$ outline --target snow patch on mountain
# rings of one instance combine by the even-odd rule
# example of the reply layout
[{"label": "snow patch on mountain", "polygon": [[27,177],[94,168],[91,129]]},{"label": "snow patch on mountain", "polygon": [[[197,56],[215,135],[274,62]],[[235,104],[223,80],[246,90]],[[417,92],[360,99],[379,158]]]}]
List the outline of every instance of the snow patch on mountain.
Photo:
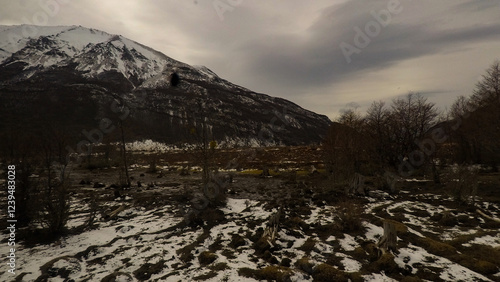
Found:
[{"label": "snow patch on mountain", "polygon": [[208,67],[199,65],[194,65],[193,67],[201,73],[207,76],[207,77],[211,79],[216,78],[218,78],[217,74],[216,74],[211,70]]},{"label": "snow patch on mountain", "polygon": [[24,48],[30,40],[59,33],[72,27],[62,26],[57,26],[47,27],[43,26],[23,25],[19,25],[15,26],[0,26],[0,49],[2,49],[2,53],[0,53],[0,63],[4,62],[8,57]]}]

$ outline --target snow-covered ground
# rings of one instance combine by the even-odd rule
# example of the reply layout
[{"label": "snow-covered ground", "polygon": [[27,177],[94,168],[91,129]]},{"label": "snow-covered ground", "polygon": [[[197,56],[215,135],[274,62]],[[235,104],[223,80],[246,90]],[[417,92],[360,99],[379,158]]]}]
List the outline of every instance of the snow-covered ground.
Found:
[{"label": "snow-covered ground", "polygon": [[[402,193],[403,201],[396,196],[383,200],[371,198],[363,200],[362,231],[342,233],[338,230],[327,236],[317,226],[335,226],[338,220],[335,215],[339,209],[333,205],[317,206],[309,204],[310,215],[294,215],[296,222],[302,221],[300,227],[290,225],[292,209],[285,208],[282,218],[283,223],[274,242],[270,242],[272,256],[278,261],[273,263],[266,254],[259,254],[251,237],[266,228],[267,219],[278,210],[265,201],[239,197],[228,197],[226,206],[220,209],[224,215],[224,220],[210,227],[188,227],[183,224],[186,207],[172,203],[156,206],[142,207],[133,202],[137,194],[132,194],[123,200],[104,203],[108,210],[124,204],[127,208],[119,213],[116,218],[108,220],[99,219],[96,228],[61,238],[55,242],[28,247],[20,241],[17,250],[16,277],[4,271],[0,276],[0,281],[9,281],[18,276],[18,281],[34,281],[41,278],[47,281],[114,281],[191,281],[195,279],[206,281],[257,281],[241,273],[242,268],[257,270],[281,263],[282,271],[289,271],[288,281],[313,281],[317,265],[328,263],[346,273],[357,273],[365,281],[396,281],[400,275],[419,276],[428,271],[439,281],[492,281],[491,277],[500,277],[498,273],[489,276],[479,273],[456,262],[445,254],[437,255],[433,250],[424,248],[416,240],[429,236],[445,242],[467,235],[479,233],[461,245],[465,248],[483,245],[500,248],[500,231],[483,229],[480,225],[464,229],[461,225],[446,227],[441,226],[429,217],[446,212],[454,212],[458,215],[463,215],[444,205],[434,205],[424,201],[411,200]],[[385,218],[396,218],[408,228],[408,233],[398,235],[399,250],[394,257],[394,261],[399,269],[396,274],[382,270],[371,270],[367,266],[374,263],[368,259],[369,246],[377,243],[384,233],[380,219]],[[88,205],[82,197],[74,196],[72,204],[73,214],[67,226],[76,227],[85,222]],[[162,193],[171,188],[158,186],[149,191],[142,191],[158,197],[167,197],[168,193]],[[298,261],[305,258],[314,266],[310,274],[298,265]],[[209,264],[202,263],[198,256],[208,251],[215,257]],[[237,190],[243,186],[247,178],[237,179],[238,186],[232,189]],[[244,239],[237,246],[232,243],[236,235]],[[430,216],[417,216],[416,212],[426,211]],[[434,200],[436,195],[418,195]],[[287,259],[291,262],[287,265],[282,263]],[[497,207],[491,203],[485,203],[490,207]],[[306,248],[312,242],[313,247]],[[262,182],[271,181],[264,178]],[[493,208],[492,213],[499,212]]]}]

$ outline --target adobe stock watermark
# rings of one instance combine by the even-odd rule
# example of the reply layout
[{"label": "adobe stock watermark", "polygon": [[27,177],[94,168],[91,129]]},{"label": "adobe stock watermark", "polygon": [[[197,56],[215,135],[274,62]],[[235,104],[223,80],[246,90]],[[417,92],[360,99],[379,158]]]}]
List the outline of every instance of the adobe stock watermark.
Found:
[{"label": "adobe stock watermark", "polygon": [[394,15],[400,14],[403,10],[400,0],[390,0],[387,4],[387,8],[377,12],[373,10],[370,13],[373,19],[369,21],[365,24],[363,29],[357,26],[353,28],[355,33],[353,39],[353,45],[344,41],[339,44],[339,46],[347,63],[351,63],[352,59],[351,57],[355,54],[360,54],[364,48],[368,47],[374,38],[380,34],[383,28],[387,27],[391,22]]},{"label": "adobe stock watermark", "polygon": [[8,272],[12,275],[16,275],[16,232],[17,228],[16,227],[17,220],[16,219],[16,180],[16,165],[8,165],[7,168],[7,220],[8,228],[7,226],[8,234],[7,247],[8,253],[7,258]]},{"label": "adobe stock watermark", "polygon": [[240,6],[243,2],[243,0],[214,0],[212,4],[212,5],[216,12],[220,20],[220,21],[224,21],[224,14],[227,12],[233,12],[235,8],[235,7]]},{"label": "adobe stock watermark", "polygon": [[35,26],[43,26],[48,24],[50,19],[58,15],[61,9],[61,6],[66,4],[70,2],[70,0],[40,0],[36,2],[39,9],[33,13],[31,17],[22,17],[21,20],[26,24],[21,27],[21,34],[17,34],[11,31],[8,35],[8,40],[11,44],[11,51],[16,53],[17,49],[15,47],[21,39],[28,37],[35,38],[39,33],[39,29]]}]

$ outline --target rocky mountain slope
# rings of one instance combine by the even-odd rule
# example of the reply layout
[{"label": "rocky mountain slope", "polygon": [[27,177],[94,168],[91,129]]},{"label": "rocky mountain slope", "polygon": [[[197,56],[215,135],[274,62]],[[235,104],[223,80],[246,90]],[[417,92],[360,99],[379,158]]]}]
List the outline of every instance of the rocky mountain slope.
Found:
[{"label": "rocky mountain slope", "polygon": [[[93,138],[114,141],[112,129],[122,122],[128,141],[148,139],[171,143],[197,143],[205,128],[211,138],[228,145],[291,145],[316,143],[320,142],[330,123],[328,118],[304,109],[289,101],[254,92],[223,79],[206,67],[192,66],[178,61],[148,47],[121,36],[79,26],[46,27],[21,25],[23,26],[0,26],[0,130],[16,132],[12,127],[14,122],[25,131],[41,132],[45,130],[71,132],[80,139],[88,137],[84,132],[95,132],[101,130],[103,138]],[[169,81],[174,72],[180,77],[180,82],[175,88]],[[101,127],[103,122],[109,126]]]}]

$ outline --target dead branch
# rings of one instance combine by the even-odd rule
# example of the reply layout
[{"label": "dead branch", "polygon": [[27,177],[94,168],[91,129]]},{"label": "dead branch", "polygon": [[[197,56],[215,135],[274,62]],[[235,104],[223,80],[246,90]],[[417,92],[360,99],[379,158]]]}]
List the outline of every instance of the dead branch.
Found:
[{"label": "dead branch", "polygon": [[500,223],[500,219],[491,217],[492,216],[489,216],[483,212],[479,209],[477,209],[476,212],[483,217],[489,220],[490,220]]},{"label": "dead branch", "polygon": [[107,219],[111,219],[115,217],[122,211],[126,209],[128,207],[125,205],[123,205],[119,207],[113,211],[107,214],[106,214],[105,218]]}]

